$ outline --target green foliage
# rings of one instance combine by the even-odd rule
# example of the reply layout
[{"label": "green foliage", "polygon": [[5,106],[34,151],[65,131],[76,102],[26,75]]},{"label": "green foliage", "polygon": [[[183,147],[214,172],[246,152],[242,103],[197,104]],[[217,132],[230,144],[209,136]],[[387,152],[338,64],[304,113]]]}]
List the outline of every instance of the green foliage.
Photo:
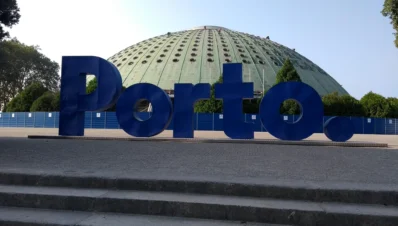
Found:
[{"label": "green foliage", "polygon": [[[292,81],[302,82],[300,77],[290,60],[291,59],[286,59],[283,65],[279,71],[278,72],[276,78],[276,84],[283,82],[287,82]],[[301,113],[300,106],[296,101],[292,100],[285,100],[281,105],[280,110],[280,114],[296,114],[296,115]]]},{"label": "green foliage", "polygon": [[300,105],[294,100],[285,100],[281,105],[280,110],[280,114],[287,115],[297,115],[301,114],[301,112]]},{"label": "green foliage", "polygon": [[23,112],[22,107],[21,101],[21,97],[22,96],[18,95],[10,101],[3,110],[5,112]]},{"label": "green foliage", "polygon": [[222,100],[216,100],[215,97],[215,84],[218,83],[222,83],[222,76],[220,76],[219,80],[211,86],[211,95],[210,99],[206,100],[201,100],[197,102],[194,106],[194,112],[201,113],[222,113]]},{"label": "green foliage", "polygon": [[18,24],[20,19],[19,8],[16,0],[1,0],[0,5],[0,42],[4,38],[9,37],[9,33],[4,30],[3,26],[11,28],[14,25]]},{"label": "green foliage", "polygon": [[15,39],[0,42],[0,103],[5,105],[14,97],[28,86],[36,82],[40,83],[49,90],[55,92],[58,90],[59,74],[58,75],[59,65],[39,52],[39,47],[35,46],[29,46],[22,43]]},{"label": "green foliage", "polygon": [[362,105],[364,109],[364,116],[367,117],[375,117],[379,118],[388,117],[391,113],[392,108],[391,108],[389,103],[386,98],[378,94],[371,92],[370,92],[361,98],[360,102]]},{"label": "green foliage", "polygon": [[324,106],[324,114],[328,116],[363,116],[364,112],[363,108],[360,102],[354,98],[348,95],[345,95],[339,96],[337,92],[336,92],[329,94],[322,97],[322,99]]},{"label": "green foliage", "polygon": [[94,79],[90,80],[86,88],[86,93],[89,94],[93,92],[94,92],[94,91],[97,87],[97,80],[96,78],[92,78]]},{"label": "green foliage", "polygon": [[41,83],[35,82],[28,86],[20,93],[8,103],[7,108],[7,112],[28,112],[30,109],[34,101],[44,94],[44,93],[48,91],[48,89],[44,87]]},{"label": "green foliage", "polygon": [[396,98],[389,97],[388,99],[387,97],[387,101],[390,107],[390,112],[388,116],[388,117],[397,118],[398,118],[398,99]]},{"label": "green foliage", "polygon": [[[223,105],[222,100],[216,100],[215,97],[215,84],[218,83],[222,83],[223,79],[222,80],[222,76],[220,76],[219,80],[211,86],[211,95],[209,99],[196,102],[194,106],[194,112],[199,113],[222,113],[223,107]],[[250,100],[243,100],[242,107],[243,113],[256,114],[259,112],[259,99],[252,99]]]},{"label": "green foliage", "polygon": [[276,84],[283,82],[294,81],[301,82],[301,79],[299,75],[295,69],[293,65],[289,59],[288,60],[287,58],[282,67],[278,72],[276,78]]},{"label": "green foliage", "polygon": [[54,95],[54,97],[51,103],[53,110],[54,111],[60,111],[60,92],[56,92]]},{"label": "green foliage", "polygon": [[32,106],[33,102],[41,96],[48,91],[48,89],[44,87],[41,83],[35,82],[33,83],[24,89],[24,91],[20,93],[21,97],[21,102],[23,110],[24,111],[29,111],[30,107]]},{"label": "green foliage", "polygon": [[45,112],[56,111],[59,109],[54,109],[53,103],[55,98],[55,94],[50,92],[47,92],[45,93],[34,101],[30,109],[31,112]]},{"label": "green foliage", "polygon": [[360,101],[349,95],[343,95],[340,97],[344,109],[343,114],[345,116],[362,116],[364,115],[364,111],[363,107],[360,102]]},{"label": "green foliage", "polygon": [[[388,17],[391,21],[392,26],[393,24],[393,29],[396,31],[398,31],[398,0],[385,0],[383,7],[383,9],[381,12],[384,17]],[[396,47],[398,48],[398,34],[396,33],[394,33],[395,37],[395,41],[394,42]]]}]

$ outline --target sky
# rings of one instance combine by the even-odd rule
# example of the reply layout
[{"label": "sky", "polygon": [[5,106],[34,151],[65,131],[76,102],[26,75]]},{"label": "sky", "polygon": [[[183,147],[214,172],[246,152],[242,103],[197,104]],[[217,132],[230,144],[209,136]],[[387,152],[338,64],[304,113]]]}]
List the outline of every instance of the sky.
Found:
[{"label": "sky", "polygon": [[179,31],[198,26],[211,25],[218,26],[263,37],[270,36],[271,40],[292,48],[319,66],[338,81],[352,96],[358,99],[370,91],[389,97],[398,97],[398,72],[396,63],[398,63],[398,49],[394,45],[393,29],[389,19],[381,15],[384,0],[249,0],[242,1],[232,0],[69,0],[17,0],[21,15],[20,23],[10,29],[10,34],[26,44],[40,46],[41,52],[61,65],[62,56],[81,55],[92,55],[107,58],[127,47],[143,40],[170,32]]}]

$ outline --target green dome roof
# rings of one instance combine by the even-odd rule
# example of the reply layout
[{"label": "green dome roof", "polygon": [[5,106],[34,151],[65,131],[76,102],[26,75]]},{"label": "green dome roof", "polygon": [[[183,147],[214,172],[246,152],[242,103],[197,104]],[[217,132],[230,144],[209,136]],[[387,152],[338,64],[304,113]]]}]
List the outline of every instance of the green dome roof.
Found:
[{"label": "green dome roof", "polygon": [[215,83],[222,73],[222,64],[239,62],[243,64],[243,82],[253,82],[255,92],[262,92],[264,83],[265,90],[275,83],[276,75],[286,58],[290,59],[303,81],[311,86],[321,95],[337,91],[341,94],[348,94],[339,83],[318,66],[292,49],[288,48],[269,39],[215,26],[202,26],[188,30],[176,32],[172,32],[143,41],[126,48],[108,59],[116,66],[122,75],[123,85],[127,87],[137,83],[152,83],[172,93],[175,83]]}]

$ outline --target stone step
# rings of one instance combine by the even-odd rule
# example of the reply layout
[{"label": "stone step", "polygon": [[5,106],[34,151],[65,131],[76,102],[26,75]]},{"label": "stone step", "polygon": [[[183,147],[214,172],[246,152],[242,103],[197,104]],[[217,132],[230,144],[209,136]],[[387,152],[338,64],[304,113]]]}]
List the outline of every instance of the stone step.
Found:
[{"label": "stone step", "polygon": [[110,189],[95,189],[35,186],[0,185],[0,206],[59,210],[118,213],[146,215],[159,215],[171,217],[179,217],[218,220],[223,220],[267,223],[310,226],[315,225],[327,226],[332,225],[381,225],[385,226],[392,225],[398,225],[398,207],[388,207],[381,205],[330,203],[270,199],[264,198],[229,196],[186,193],[178,193],[147,191],[134,191]]},{"label": "stone step", "polygon": [[44,209],[18,208],[0,207],[0,225],[5,226],[50,226],[48,225],[57,226],[131,226],[129,225],[138,226],[202,226],[284,226],[282,225],[244,222],[223,221],[199,219],[174,217],[155,216],[145,215],[135,215],[111,213],[99,213],[76,211],[68,211]]},{"label": "stone step", "polygon": [[183,178],[176,179],[150,178],[132,178],[100,175],[94,176],[55,174],[45,174],[38,172],[24,172],[4,171],[0,173],[0,184],[17,185],[46,186],[68,187],[81,188],[106,189],[131,190],[172,192],[181,193],[187,193],[234,196],[297,200],[319,202],[338,202],[360,204],[398,205],[398,185],[345,183],[339,182],[321,182],[299,181],[252,181],[248,179],[234,180],[215,181],[205,180],[201,180],[194,181]]}]

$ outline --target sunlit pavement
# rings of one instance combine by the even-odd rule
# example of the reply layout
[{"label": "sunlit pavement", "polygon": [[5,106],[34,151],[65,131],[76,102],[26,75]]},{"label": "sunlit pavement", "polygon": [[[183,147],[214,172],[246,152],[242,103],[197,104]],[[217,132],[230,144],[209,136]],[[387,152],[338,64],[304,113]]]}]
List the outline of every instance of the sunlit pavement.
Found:
[{"label": "sunlit pavement", "polygon": [[[58,129],[46,128],[0,128],[0,137],[26,137],[29,135],[41,135],[58,136]],[[348,142],[363,142],[386,143],[390,146],[388,147],[391,148],[398,149],[398,135],[394,135],[356,134]],[[90,137],[116,137],[127,138],[132,137],[120,129],[85,129],[85,136]],[[228,138],[223,131],[195,131],[194,137],[200,139],[224,139]],[[324,134],[315,134],[305,140],[316,141],[330,141]],[[255,139],[277,139],[266,132],[255,132]],[[162,133],[154,137],[165,138],[172,138],[172,130],[167,130]]]}]

